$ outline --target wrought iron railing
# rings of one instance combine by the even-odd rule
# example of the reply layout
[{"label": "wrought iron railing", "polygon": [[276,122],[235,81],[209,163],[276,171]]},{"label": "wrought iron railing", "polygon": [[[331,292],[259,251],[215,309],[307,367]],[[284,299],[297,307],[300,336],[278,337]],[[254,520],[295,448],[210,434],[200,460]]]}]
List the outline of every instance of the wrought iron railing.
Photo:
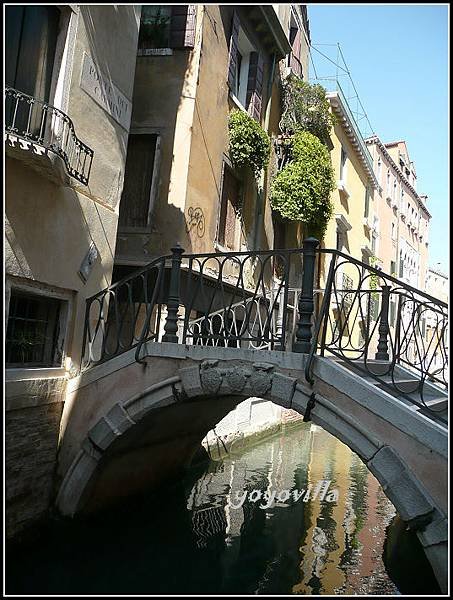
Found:
[{"label": "wrought iron railing", "polygon": [[82,370],[110,359],[147,341],[159,341],[163,306],[169,299],[163,295],[168,285],[168,262],[170,257],[161,257],[147,266],[87,299],[86,306],[81,366]]},{"label": "wrought iron railing", "polygon": [[[382,387],[393,394],[407,399],[412,403],[431,412],[446,412],[443,404],[438,410],[430,401],[440,396],[439,389],[448,389],[448,305],[375,268],[338,251],[320,250],[319,254],[326,280],[324,297],[316,322],[309,359],[306,366],[306,377],[310,381],[314,357],[317,352],[324,356],[334,356],[358,371],[377,380]],[[343,286],[346,270],[348,279],[353,281],[352,288]]]},{"label": "wrought iron railing", "polygon": [[28,142],[36,144],[61,157],[69,174],[76,179],[86,185],[88,184],[94,152],[76,136],[73,123],[70,117],[57,108],[13,88],[5,87],[5,133],[23,139]]},{"label": "wrought iron railing", "polygon": [[347,366],[373,378],[387,391],[433,413],[440,408],[433,403],[448,386],[448,313],[446,304],[373,267],[335,250],[316,250],[317,240],[307,239],[302,249],[188,255],[178,246],[172,249],[172,255],[158,258],[147,266],[87,300],[83,349],[82,369],[98,364],[134,347],[137,361],[142,361],[144,345],[149,342],[165,342],[269,350],[289,350],[308,354],[305,376],[310,382],[314,358],[317,353],[339,359]]},{"label": "wrought iron railing", "polygon": [[[294,284],[300,283],[304,262],[304,249],[189,255],[183,255],[182,248],[174,247],[172,255],[159,258],[146,267],[116,283],[87,300],[83,346],[82,369],[98,364],[135,347],[138,361],[145,342],[160,341],[200,345],[283,350],[291,347],[299,321],[296,307],[300,294]],[[311,264],[315,253],[311,253]]]}]

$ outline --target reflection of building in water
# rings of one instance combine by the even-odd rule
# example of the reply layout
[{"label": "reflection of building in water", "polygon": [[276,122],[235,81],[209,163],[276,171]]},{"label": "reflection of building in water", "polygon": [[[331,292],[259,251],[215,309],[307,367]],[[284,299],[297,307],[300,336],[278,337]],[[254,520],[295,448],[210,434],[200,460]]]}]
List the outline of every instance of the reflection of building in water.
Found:
[{"label": "reflection of building in water", "polygon": [[314,594],[334,594],[371,593],[375,589],[392,593],[396,588],[388,579],[382,560],[383,544],[386,528],[395,512],[390,502],[385,496],[378,482],[358,457],[343,444],[319,429],[313,440],[313,450],[309,467],[309,482],[323,478],[333,480],[331,485],[339,489],[338,503],[332,504],[314,502],[311,523],[301,548],[302,558],[300,568],[303,579],[292,588],[293,593]]},{"label": "reflection of building in water", "polygon": [[[222,463],[212,463],[210,470],[193,486],[186,505],[192,513],[193,528],[199,549],[214,546],[221,557],[223,576],[223,592],[230,593],[283,593],[346,593],[395,592],[395,588],[388,578],[381,559],[385,529],[394,513],[393,507],[385,497],[378,483],[365,466],[347,447],[325,431],[308,423],[301,423],[297,429],[285,435],[275,436],[239,455],[227,457]],[[336,502],[320,501],[320,497],[303,502],[303,495],[297,502],[283,494],[281,503],[277,497],[283,491],[313,490],[320,480],[330,480],[330,489],[337,488],[339,494]],[[275,497],[276,502],[267,509],[260,508],[266,501],[250,501],[250,493],[258,491]]]}]

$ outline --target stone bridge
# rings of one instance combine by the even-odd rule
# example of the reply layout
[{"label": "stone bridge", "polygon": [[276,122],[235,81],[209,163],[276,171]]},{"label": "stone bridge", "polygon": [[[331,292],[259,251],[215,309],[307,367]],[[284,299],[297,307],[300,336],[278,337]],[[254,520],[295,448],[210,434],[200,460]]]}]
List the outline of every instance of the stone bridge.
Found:
[{"label": "stone bridge", "polygon": [[191,462],[204,436],[239,403],[250,396],[257,396],[298,412],[308,417],[348,446],[359,456],[378,480],[403,520],[416,531],[442,589],[447,587],[447,515],[448,493],[447,470],[447,427],[432,420],[329,358],[315,356],[312,368],[314,386],[309,387],[304,376],[307,354],[234,348],[206,347],[162,342],[145,344],[142,349],[143,363],[136,362],[134,348],[92,368],[70,381],[63,415],[58,466],[58,488],[57,505],[62,514],[70,516],[95,510],[125,495],[155,487],[181,473]]}]

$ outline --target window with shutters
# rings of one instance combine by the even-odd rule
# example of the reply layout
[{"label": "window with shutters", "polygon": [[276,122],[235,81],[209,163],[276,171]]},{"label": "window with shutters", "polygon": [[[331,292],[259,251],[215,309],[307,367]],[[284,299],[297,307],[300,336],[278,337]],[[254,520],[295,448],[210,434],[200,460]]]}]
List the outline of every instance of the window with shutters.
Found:
[{"label": "window with shutters", "polygon": [[231,93],[238,103],[254,118],[259,122],[261,118],[262,97],[263,89],[263,69],[264,63],[263,54],[257,50],[241,26],[237,12],[234,10],[232,25],[232,30],[230,38],[228,74],[228,83]]},{"label": "window with shutters", "polygon": [[236,245],[236,234],[239,221],[239,209],[241,205],[241,182],[235,176],[230,168],[224,164],[224,169],[222,189],[220,211],[218,224],[217,241],[219,245],[230,250],[237,250]]},{"label": "window with shutters", "polygon": [[143,227],[148,227],[152,204],[153,178],[155,178],[156,152],[158,148],[158,135],[152,134],[130,134],[129,136],[123,189],[120,203],[119,224],[120,229]]},{"label": "window with shutters", "polygon": [[196,5],[144,5],[142,8],[138,47],[138,54],[142,56],[158,54],[160,49],[189,49],[194,47],[195,35]]},{"label": "window with shutters", "polygon": [[289,38],[290,45],[292,50],[288,55],[287,62],[287,66],[289,66],[294,74],[303,79],[303,70],[301,60],[301,49],[302,33],[297,24],[293,14],[291,14]]}]

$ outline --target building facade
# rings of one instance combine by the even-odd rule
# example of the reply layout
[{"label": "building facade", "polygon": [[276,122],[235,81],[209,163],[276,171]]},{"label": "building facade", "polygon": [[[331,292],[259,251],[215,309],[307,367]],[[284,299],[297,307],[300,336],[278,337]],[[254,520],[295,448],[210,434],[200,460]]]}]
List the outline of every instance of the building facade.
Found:
[{"label": "building facade", "polygon": [[80,367],[86,298],[110,284],[114,260],[115,242],[124,176],[139,28],[140,8],[130,5],[113,6],[63,5],[8,5],[6,9],[5,171],[5,203],[6,431],[7,535],[16,533],[41,516],[49,505],[67,379]]},{"label": "building facade", "polygon": [[393,274],[404,282],[418,289],[425,289],[428,266],[429,224],[431,216],[426,206],[427,196],[418,194],[416,190],[416,173],[414,163],[410,159],[405,141],[382,143],[377,135],[365,140],[373,159],[374,167],[379,186],[375,204],[377,217],[379,220],[382,240],[386,242],[380,245],[377,253],[384,271]]},{"label": "building facade", "polygon": [[[258,181],[234,168],[228,154],[228,114],[235,109],[246,111],[271,135],[277,135],[280,116],[279,89],[281,78],[293,73],[303,78],[308,72],[308,45],[309,35],[306,8],[299,5],[252,6],[202,5],[181,6],[177,11],[169,6],[143,6],[133,100],[132,119],[126,173],[115,258],[119,278],[129,271],[128,267],[147,264],[152,257],[168,254],[172,245],[179,242],[187,252],[207,252],[272,248],[274,244],[274,227],[268,199],[269,175],[263,173]],[[161,36],[155,32],[158,14],[166,24]],[[139,182],[138,173],[145,173]]]},{"label": "building facade", "polygon": [[66,421],[63,412],[66,382],[80,370],[87,299],[180,242],[187,252],[274,248],[274,224],[268,200],[269,173],[262,173],[259,181],[234,169],[228,155],[228,115],[234,108],[248,112],[270,135],[279,133],[281,78],[289,76],[307,76],[309,33],[306,7],[299,5],[236,6],[224,5],[102,5],[12,6],[6,7],[6,88],[5,92],[6,202],[6,420],[8,535],[16,534],[44,514],[51,502],[59,438],[63,435]]}]

